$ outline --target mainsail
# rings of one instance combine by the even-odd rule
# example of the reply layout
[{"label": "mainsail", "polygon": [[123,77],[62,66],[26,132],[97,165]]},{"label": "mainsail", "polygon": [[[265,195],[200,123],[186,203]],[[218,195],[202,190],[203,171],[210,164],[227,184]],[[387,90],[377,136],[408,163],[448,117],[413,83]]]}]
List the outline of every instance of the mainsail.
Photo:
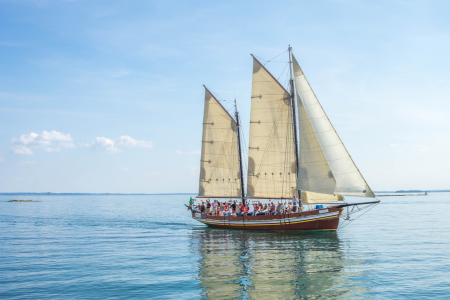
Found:
[{"label": "mainsail", "polygon": [[291,108],[291,96],[255,57],[253,63],[253,73],[250,126],[247,196],[255,198],[289,198],[296,194],[296,171]]},{"label": "mainsail", "polygon": [[241,188],[237,133],[237,126],[236,122],[205,86],[205,97],[203,127],[200,173],[199,192],[198,196],[203,197],[238,197],[241,195],[240,186]]},{"label": "mainsail", "polygon": [[300,144],[300,157],[297,187],[299,190],[331,195],[375,197],[372,191],[362,176],[333,127],[315,95],[295,58],[292,55],[296,89],[298,101],[298,109]]}]

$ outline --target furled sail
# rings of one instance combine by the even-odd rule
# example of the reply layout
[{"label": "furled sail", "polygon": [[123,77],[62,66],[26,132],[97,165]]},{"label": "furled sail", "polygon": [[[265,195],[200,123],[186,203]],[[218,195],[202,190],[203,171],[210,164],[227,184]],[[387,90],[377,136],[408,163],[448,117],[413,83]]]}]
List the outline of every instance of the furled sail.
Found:
[{"label": "furled sail", "polygon": [[247,196],[257,198],[291,198],[296,192],[296,173],[291,104],[291,96],[267,70],[258,60],[254,58],[253,65],[253,72],[250,126]]},{"label": "furled sail", "polygon": [[199,190],[198,196],[203,197],[238,197],[241,195],[240,186],[240,173],[237,138],[237,126],[236,122],[205,86],[205,97],[203,127]]},{"label": "furled sail", "polygon": [[343,201],[344,197],[339,195],[334,195],[318,193],[310,192],[306,191],[302,191],[301,194],[301,199],[302,203],[312,204],[321,203],[326,203],[339,201]]},{"label": "furled sail", "polygon": [[292,55],[296,90],[298,101],[299,134],[300,136],[300,157],[297,187],[299,190],[332,195],[340,195],[374,197],[374,194],[362,176],[333,127],[315,95],[295,58]]}]

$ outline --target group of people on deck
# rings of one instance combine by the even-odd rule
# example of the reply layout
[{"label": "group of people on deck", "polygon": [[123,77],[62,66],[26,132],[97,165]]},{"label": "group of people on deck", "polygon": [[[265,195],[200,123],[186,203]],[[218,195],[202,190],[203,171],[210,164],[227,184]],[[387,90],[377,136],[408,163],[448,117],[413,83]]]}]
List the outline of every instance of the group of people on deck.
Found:
[{"label": "group of people on deck", "polygon": [[235,199],[231,203],[225,202],[221,202],[217,199],[212,202],[208,199],[195,207],[194,212],[216,216],[223,216],[262,215],[280,215],[298,212],[303,210],[301,202],[295,197],[289,202],[282,202],[280,201],[276,204],[269,199],[269,202],[264,204],[259,201],[252,204],[252,211],[248,203],[244,204],[240,202],[238,204]]}]

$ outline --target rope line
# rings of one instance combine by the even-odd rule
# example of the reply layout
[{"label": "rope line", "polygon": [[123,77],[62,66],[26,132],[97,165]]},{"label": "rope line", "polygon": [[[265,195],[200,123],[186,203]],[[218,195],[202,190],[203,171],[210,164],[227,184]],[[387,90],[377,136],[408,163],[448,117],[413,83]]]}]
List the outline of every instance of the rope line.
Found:
[{"label": "rope line", "polygon": [[[380,203],[376,203],[371,205],[370,205],[365,208],[361,209],[360,211],[367,209],[367,210],[354,219],[353,220],[349,220],[348,223],[344,223],[343,222],[343,226],[339,226],[337,230],[340,230],[344,228],[351,223],[356,220],[363,215],[372,209],[377,205]],[[343,221],[345,222],[347,220]],[[341,217],[342,219],[342,216]]]}]

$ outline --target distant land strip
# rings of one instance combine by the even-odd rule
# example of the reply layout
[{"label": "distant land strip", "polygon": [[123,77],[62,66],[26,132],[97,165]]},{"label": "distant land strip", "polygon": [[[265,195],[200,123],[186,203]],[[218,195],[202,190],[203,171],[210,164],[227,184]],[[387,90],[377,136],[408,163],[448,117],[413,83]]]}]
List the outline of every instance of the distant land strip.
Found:
[{"label": "distant land strip", "polygon": [[[0,195],[34,195],[57,196],[71,196],[94,195],[112,195],[110,196],[119,195],[175,195],[195,195],[198,193],[157,193],[153,194],[143,193],[55,193],[49,192],[45,193],[25,192],[16,192],[12,193],[0,193]],[[374,191],[374,193],[420,193],[429,192],[427,193],[434,192],[450,192],[450,190],[400,190],[398,191]]]},{"label": "distant land strip", "polygon": [[45,193],[25,192],[16,192],[14,193],[0,193],[0,195],[30,195],[61,196],[72,196],[93,195],[112,195],[110,196],[119,195],[171,195],[195,195],[198,193],[163,193],[155,194],[133,193],[128,193],[130,194],[122,193],[53,193],[49,192]]}]

